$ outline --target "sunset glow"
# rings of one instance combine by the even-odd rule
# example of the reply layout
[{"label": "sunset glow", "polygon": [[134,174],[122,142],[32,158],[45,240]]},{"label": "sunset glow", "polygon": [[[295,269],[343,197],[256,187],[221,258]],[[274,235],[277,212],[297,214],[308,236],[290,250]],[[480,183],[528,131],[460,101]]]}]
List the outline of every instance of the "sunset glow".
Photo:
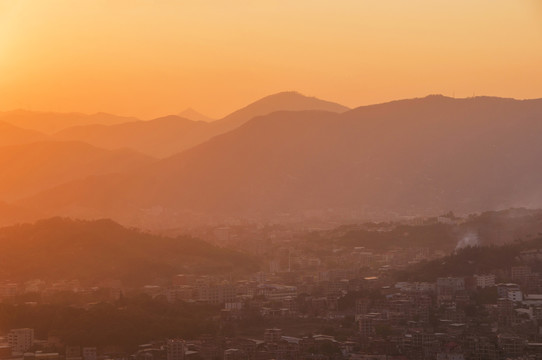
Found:
[{"label": "sunset glow", "polygon": [[542,0],[0,0],[0,360],[542,360],[542,41]]},{"label": "sunset glow", "polygon": [[148,118],[179,112],[189,106],[214,117],[219,117],[249,102],[274,92],[292,90],[342,103],[351,107],[401,98],[415,97],[435,93],[459,97],[485,95],[520,98],[542,98],[542,7],[537,0],[468,0],[308,1],[251,1],[243,0],[221,1],[118,0],[80,1],[19,1],[3,0],[0,4],[0,110],[24,109],[65,112],[72,111],[91,113],[100,111]]}]

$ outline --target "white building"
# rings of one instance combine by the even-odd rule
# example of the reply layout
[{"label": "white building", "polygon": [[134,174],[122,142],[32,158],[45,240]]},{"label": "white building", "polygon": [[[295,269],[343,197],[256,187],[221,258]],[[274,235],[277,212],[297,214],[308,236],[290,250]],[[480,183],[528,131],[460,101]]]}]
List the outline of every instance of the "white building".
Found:
[{"label": "white building", "polygon": [[499,299],[500,298],[509,298],[509,294],[510,292],[519,291],[520,288],[519,285],[512,283],[504,283],[506,284],[500,283],[502,284],[497,284],[497,290]]},{"label": "white building", "polygon": [[523,295],[521,290],[517,289],[510,289],[512,290],[508,290],[508,292],[507,296],[509,300],[516,302],[521,302],[523,299]]}]

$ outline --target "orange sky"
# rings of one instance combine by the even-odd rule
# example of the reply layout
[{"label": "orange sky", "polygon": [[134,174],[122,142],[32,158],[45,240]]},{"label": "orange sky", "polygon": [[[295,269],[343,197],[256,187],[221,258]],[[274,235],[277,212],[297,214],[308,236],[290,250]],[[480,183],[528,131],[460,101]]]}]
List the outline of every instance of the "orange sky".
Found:
[{"label": "orange sky", "polygon": [[101,111],[147,118],[178,112],[189,106],[216,118],[261,97],[279,91],[292,90],[353,106],[436,93],[465,97],[474,94],[526,98],[542,97],[542,0],[536,0],[267,0],[18,0],[0,0],[0,111],[21,108],[34,110],[95,112]]}]

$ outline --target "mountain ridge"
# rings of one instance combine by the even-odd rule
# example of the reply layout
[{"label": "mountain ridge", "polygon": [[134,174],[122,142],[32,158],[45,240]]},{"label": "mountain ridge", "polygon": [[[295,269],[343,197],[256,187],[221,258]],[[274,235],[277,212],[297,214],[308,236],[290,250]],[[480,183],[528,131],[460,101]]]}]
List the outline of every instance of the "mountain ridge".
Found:
[{"label": "mountain ridge", "polygon": [[26,144],[0,147],[0,166],[3,170],[0,174],[0,200],[13,201],[67,182],[92,175],[131,170],[152,163],[154,159],[146,155],[141,154],[129,149],[106,150],[81,142],[64,142],[43,141]]},{"label": "mountain ridge", "polygon": [[34,142],[46,139],[47,137],[46,135],[38,131],[25,129],[0,120],[0,146],[5,146],[16,145]]},{"label": "mountain ridge", "polygon": [[189,119],[189,120],[198,121],[208,122],[212,122],[216,120],[201,113],[189,107],[177,114],[177,116]]},{"label": "mountain ridge", "polygon": [[94,145],[108,149],[112,149],[121,145],[156,157],[165,158],[200,144],[216,136],[230,131],[257,116],[266,115],[275,111],[294,110],[327,110],[343,111],[348,108],[341,105],[292,92],[283,92],[262,98],[222,118],[211,122],[197,121],[182,118],[176,115],[171,115],[147,121],[128,122],[121,124],[105,126],[88,125],[69,128],[61,131],[54,135],[56,139],[84,141]]},{"label": "mountain ridge", "polygon": [[19,109],[5,112],[0,112],[0,120],[25,129],[37,131],[48,134],[50,134],[72,126],[88,124],[117,124],[125,122],[139,120],[133,117],[128,117],[110,114],[103,112],[99,112],[92,114],[86,114],[74,112],[68,113],[37,111],[32,111]]},{"label": "mountain ridge", "polygon": [[[460,99],[441,97],[426,97],[361,107],[340,114],[317,111],[277,112],[255,118],[232,131],[222,134],[179,154],[161,160],[135,172],[94,178],[66,185],[23,201],[23,205],[47,204],[41,209],[62,212],[75,206],[83,213],[88,210],[96,214],[106,210],[106,216],[142,218],[146,209],[161,209],[161,216],[173,222],[182,220],[184,215],[209,216],[273,217],[281,214],[330,213],[352,214],[357,217],[411,215],[429,215],[453,210],[460,213],[520,206],[535,207],[542,204],[542,192],[538,185],[542,179],[542,174],[535,165],[542,152],[538,134],[542,133],[542,101],[480,98]],[[86,196],[79,195],[80,189],[85,189]]]}]

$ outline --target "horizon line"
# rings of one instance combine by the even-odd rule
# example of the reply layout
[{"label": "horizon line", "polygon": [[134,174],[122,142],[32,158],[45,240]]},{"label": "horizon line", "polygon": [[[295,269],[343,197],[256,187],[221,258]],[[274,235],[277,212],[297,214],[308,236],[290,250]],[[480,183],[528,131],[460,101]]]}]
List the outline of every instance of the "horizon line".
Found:
[{"label": "horizon line", "polygon": [[338,104],[348,108],[348,111],[363,107],[381,105],[401,101],[423,99],[430,97],[441,97],[458,100],[464,100],[482,98],[490,98],[510,100],[523,101],[542,100],[542,97],[526,98],[490,95],[476,95],[461,97],[457,97],[454,95],[446,95],[442,93],[431,93],[421,96],[398,98],[377,102],[363,104],[355,106],[349,106],[339,102],[312,95],[307,95],[301,92],[294,90],[288,90],[269,94],[247,103],[241,107],[231,110],[222,116],[216,117],[210,116],[205,112],[198,110],[191,106],[186,107],[176,113],[165,113],[159,116],[148,118],[142,117],[135,115],[123,114],[106,111],[85,112],[76,110],[70,111],[36,110],[25,108],[17,108],[8,110],[0,109],[0,115],[15,112],[23,112],[47,114],[76,115],[92,116],[101,114],[129,118],[141,121],[149,121],[169,116],[175,116],[187,110],[191,110],[211,119],[211,122],[222,119],[231,114],[262,99],[276,95],[286,93],[295,93],[308,98],[315,98],[319,100],[326,101]]}]

